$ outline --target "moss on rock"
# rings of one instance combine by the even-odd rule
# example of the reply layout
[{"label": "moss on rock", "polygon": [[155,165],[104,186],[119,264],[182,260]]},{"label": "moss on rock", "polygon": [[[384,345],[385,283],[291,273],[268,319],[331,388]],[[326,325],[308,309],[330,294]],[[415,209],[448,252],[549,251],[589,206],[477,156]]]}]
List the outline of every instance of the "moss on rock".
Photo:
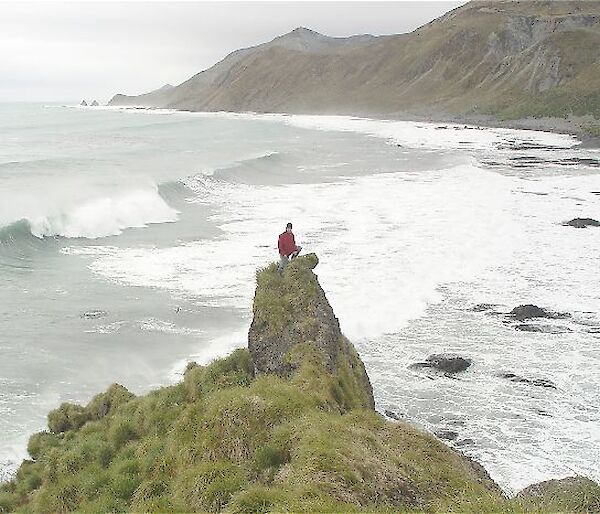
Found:
[{"label": "moss on rock", "polygon": [[[294,259],[281,275],[273,264],[257,273],[257,285],[253,308],[254,315],[248,338],[248,345],[256,374],[273,373],[288,377],[296,372],[305,359],[317,359],[336,380],[336,393],[339,397],[338,405],[344,409],[360,406],[374,408],[372,388],[363,364],[353,346],[342,334],[339,323],[313,271],[319,260],[314,253]],[[309,357],[306,352],[310,344],[318,352]]]}]

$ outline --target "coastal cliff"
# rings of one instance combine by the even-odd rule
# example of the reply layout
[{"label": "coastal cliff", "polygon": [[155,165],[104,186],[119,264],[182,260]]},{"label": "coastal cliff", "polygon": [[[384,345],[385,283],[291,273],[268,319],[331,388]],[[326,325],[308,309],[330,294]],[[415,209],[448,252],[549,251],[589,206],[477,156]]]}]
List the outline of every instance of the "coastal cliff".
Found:
[{"label": "coastal cliff", "polygon": [[314,114],[340,114],[385,117],[469,120],[535,128],[556,128],[564,131],[600,134],[600,3],[592,1],[542,1],[518,2],[502,1],[472,1],[409,33],[380,36],[363,35],[346,38],[332,38],[302,27],[260,45],[235,51],[210,68],[200,72],[177,86],[137,96],[115,95],[109,105],[132,105],[200,111],[242,111]]},{"label": "coastal cliff", "polygon": [[258,272],[248,350],[241,349],[206,366],[188,365],[183,382],[137,397],[116,383],[85,406],[64,404],[48,415],[48,430],[31,437],[28,447],[31,459],[24,461],[13,481],[0,487],[0,512],[132,512],[309,512],[396,512],[401,511],[518,512],[595,511],[600,505],[600,486],[583,479],[547,482],[525,490],[514,500],[507,499],[481,466],[408,423],[387,421],[374,410],[372,388],[359,355],[344,335],[313,270],[319,260],[312,254],[294,259],[281,276],[273,264]]}]

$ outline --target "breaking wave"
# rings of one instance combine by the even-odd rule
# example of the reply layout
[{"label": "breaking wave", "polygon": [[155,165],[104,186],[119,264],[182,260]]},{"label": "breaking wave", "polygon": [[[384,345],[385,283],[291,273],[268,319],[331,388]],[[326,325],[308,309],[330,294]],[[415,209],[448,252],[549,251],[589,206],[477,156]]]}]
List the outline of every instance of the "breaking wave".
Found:
[{"label": "breaking wave", "polygon": [[0,244],[5,247],[10,246],[37,245],[46,238],[56,237],[93,239],[121,234],[126,228],[144,227],[150,224],[172,222],[178,220],[178,211],[171,207],[160,194],[159,189],[155,187],[150,189],[129,191],[118,195],[94,198],[47,214],[30,216],[9,223],[0,227]]}]

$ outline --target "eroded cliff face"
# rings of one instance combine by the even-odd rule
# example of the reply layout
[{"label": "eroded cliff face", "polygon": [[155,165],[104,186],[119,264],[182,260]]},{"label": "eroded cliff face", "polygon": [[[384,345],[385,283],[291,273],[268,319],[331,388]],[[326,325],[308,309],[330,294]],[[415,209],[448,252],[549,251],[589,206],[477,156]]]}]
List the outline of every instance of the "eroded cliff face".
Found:
[{"label": "eroded cliff face", "polygon": [[257,274],[257,287],[253,307],[254,317],[248,334],[248,346],[257,375],[271,373],[286,377],[291,376],[302,363],[305,347],[315,349],[327,372],[338,379],[341,386],[356,396],[357,404],[374,409],[374,404],[372,388],[364,366],[352,344],[343,336],[339,323],[313,270],[319,262],[315,253],[296,258],[286,269],[283,274],[279,274],[274,264]]}]

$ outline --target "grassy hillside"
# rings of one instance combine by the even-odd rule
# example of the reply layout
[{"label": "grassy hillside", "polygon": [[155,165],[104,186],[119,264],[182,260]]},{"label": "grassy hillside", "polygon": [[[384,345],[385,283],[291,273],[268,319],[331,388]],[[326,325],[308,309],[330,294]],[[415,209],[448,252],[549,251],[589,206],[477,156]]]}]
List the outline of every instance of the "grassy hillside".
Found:
[{"label": "grassy hillside", "polygon": [[504,120],[531,117],[591,116],[600,120],[600,1],[520,1],[473,1],[408,34],[374,37],[330,38],[305,29],[299,29],[265,44],[235,52],[211,68],[198,74],[176,87],[152,97],[115,97],[111,102],[116,105],[139,103],[177,109],[348,114],[386,116],[429,113],[433,118],[437,115],[490,115]]},{"label": "grassy hillside", "polygon": [[[48,430],[32,436],[28,448],[31,459],[24,461],[13,481],[0,487],[0,512],[240,512],[503,512],[586,511],[600,505],[600,488],[592,483],[553,487],[550,497],[540,490],[513,501],[506,500],[482,468],[432,436],[405,423],[388,422],[371,408],[365,385],[352,379],[352,357],[333,374],[328,368],[327,356],[311,338],[295,343],[286,356],[294,371],[288,377],[256,373],[249,351],[241,349],[207,366],[189,365],[181,383],[137,397],[115,384],[84,407],[65,403],[48,415]],[[315,264],[308,258],[298,258],[281,277],[272,265],[259,273],[255,311],[275,332],[289,321],[290,297],[278,294],[282,288],[309,296],[301,300],[310,304],[322,291],[310,267]]]}]

